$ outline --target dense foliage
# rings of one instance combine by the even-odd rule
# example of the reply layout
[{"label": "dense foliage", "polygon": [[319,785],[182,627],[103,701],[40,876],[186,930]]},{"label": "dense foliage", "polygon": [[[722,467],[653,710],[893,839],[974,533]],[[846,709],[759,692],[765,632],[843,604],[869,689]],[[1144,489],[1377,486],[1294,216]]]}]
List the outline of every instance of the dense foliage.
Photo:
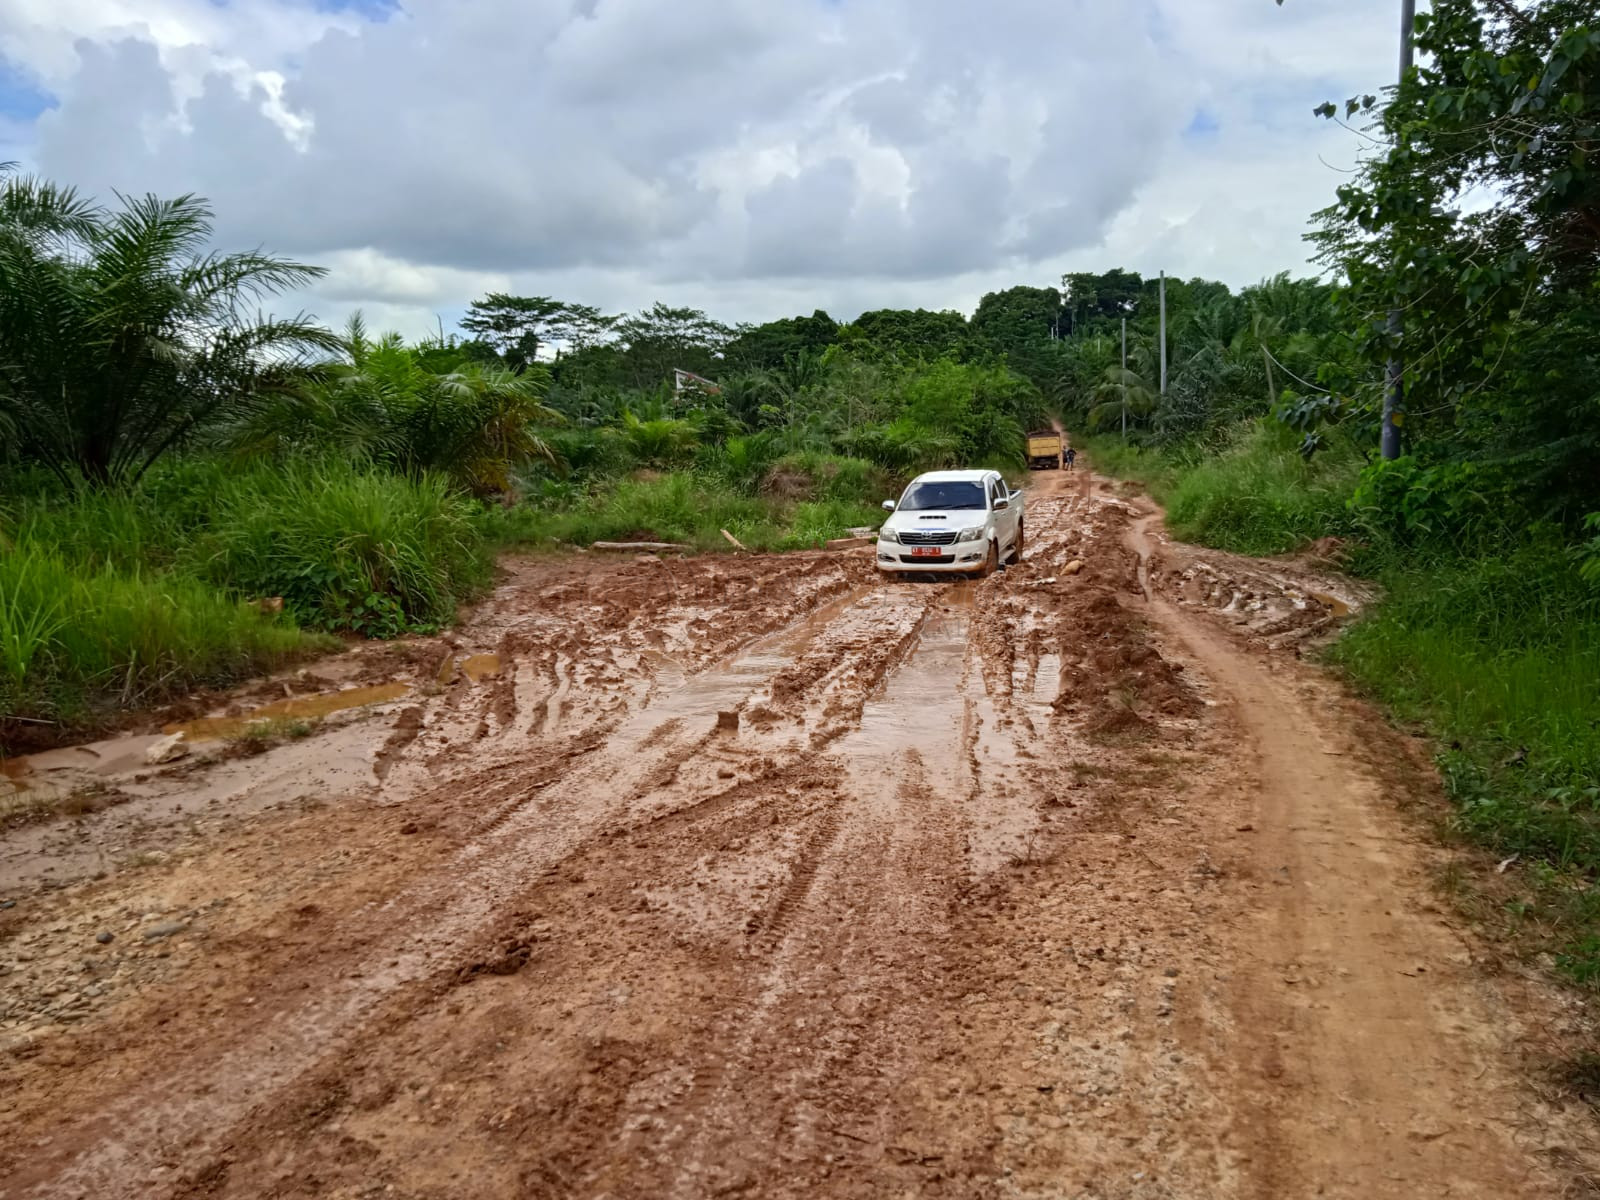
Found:
[{"label": "dense foliage", "polygon": [[270,320],[251,314],[250,304],[264,295],[301,286],[322,274],[321,270],[257,253],[221,254],[206,251],[212,229],[208,207],[194,197],[124,199],[119,210],[107,211],[65,189],[0,168],[0,426],[10,453],[41,462],[65,482],[84,481],[97,485],[136,480],[160,458],[238,404],[286,385],[300,356],[333,345],[333,336],[305,318]]},{"label": "dense foliage", "polygon": [[[1318,219],[1317,241],[1325,263],[1348,281],[1338,294],[1341,326],[1350,332],[1349,369],[1328,372],[1335,395],[1304,418],[1374,424],[1383,362],[1394,356],[1404,363],[1403,461],[1384,468],[1373,489],[1401,533],[1451,531],[1479,537],[1490,526],[1514,534],[1530,521],[1551,520],[1570,531],[1600,507],[1600,387],[1600,177],[1592,163],[1600,114],[1600,6],[1581,0],[1556,0],[1522,5],[1474,0],[1437,0],[1416,24],[1419,64],[1386,102],[1357,97],[1342,107],[1346,117],[1369,112],[1378,148]],[[1401,320],[1392,329],[1385,315],[1397,305]]]}]

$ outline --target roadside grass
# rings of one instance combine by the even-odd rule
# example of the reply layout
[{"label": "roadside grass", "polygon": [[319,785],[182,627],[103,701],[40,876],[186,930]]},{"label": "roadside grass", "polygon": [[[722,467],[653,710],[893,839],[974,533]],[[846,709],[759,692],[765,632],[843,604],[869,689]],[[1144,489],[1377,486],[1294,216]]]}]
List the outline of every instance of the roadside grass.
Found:
[{"label": "roadside grass", "polygon": [[1109,434],[1092,435],[1072,434],[1070,441],[1080,454],[1079,470],[1088,466],[1109,476],[1141,486],[1157,501],[1165,505],[1183,467],[1176,455],[1165,451],[1144,448],[1136,444],[1125,442],[1118,436]]},{"label": "roadside grass", "polygon": [[1506,913],[1537,946],[1555,953],[1558,967],[1580,984],[1600,986],[1600,897],[1593,888],[1600,869],[1600,595],[1587,584],[1559,544],[1534,544],[1492,558],[1397,561],[1377,572],[1386,594],[1369,618],[1356,625],[1326,652],[1327,658],[1401,720],[1422,727],[1439,745],[1438,763],[1455,807],[1452,825],[1467,839],[1505,858],[1517,857],[1522,895],[1507,902]]},{"label": "roadside grass", "polygon": [[[147,704],[203,686],[224,686],[340,644],[316,629],[384,636],[442,625],[489,578],[491,557],[472,521],[473,506],[436,480],[378,474],[347,463],[236,464],[200,459],[164,468],[135,490],[71,493],[35,480],[22,480],[0,503],[0,747],[67,740],[103,727],[116,710]],[[284,615],[266,614],[248,601],[282,597]]]},{"label": "roadside grass", "polygon": [[718,477],[683,470],[664,475],[624,480],[559,507],[530,506],[486,512],[481,521],[486,534],[495,544],[505,547],[565,544],[583,546],[599,541],[655,541],[680,543],[702,551],[725,551],[733,548],[721,533],[725,529],[751,550],[787,550],[819,545],[827,540],[847,536],[850,527],[880,524],[881,512],[869,504],[845,498],[793,500],[736,492]]},{"label": "roadside grass", "polygon": [[[781,500],[792,499],[873,505],[898,493],[898,480],[890,473],[868,461],[830,453],[808,451],[785,455],[775,460],[762,475],[756,487],[743,490]],[[736,476],[730,483],[738,487]]]},{"label": "roadside grass", "polygon": [[215,498],[216,512],[206,529],[181,556],[201,578],[248,597],[281,597],[295,621],[311,628],[385,638],[408,632],[431,632],[454,620],[458,606],[484,588],[491,574],[491,557],[473,521],[474,507],[439,476],[405,477],[322,463],[292,463],[283,468],[252,471],[222,485]]},{"label": "roadside grass", "polygon": [[1320,536],[1365,533],[1368,538],[1354,562],[1383,585],[1380,601],[1323,653],[1326,660],[1399,721],[1431,737],[1451,807],[1450,827],[1456,835],[1517,868],[1476,884],[1477,894],[1494,897],[1508,937],[1529,953],[1548,953],[1557,969],[1584,987],[1600,988],[1600,708],[1600,590],[1584,580],[1565,544],[1552,533],[1526,532],[1495,547],[1399,546],[1359,524],[1349,505],[1360,464],[1352,450],[1336,448],[1331,460],[1307,468],[1262,427],[1235,434],[1210,458],[1189,450],[1165,455],[1092,438],[1081,442],[1099,471],[1142,481],[1168,507],[1169,527],[1182,540],[1253,555],[1287,551]]},{"label": "roadside grass", "polygon": [[820,548],[828,541],[849,536],[849,531],[854,528],[875,528],[882,523],[883,513],[880,507],[851,501],[833,500],[798,504],[787,516],[787,532],[779,545],[780,549]]},{"label": "roadside grass", "polygon": [[1100,436],[1081,443],[1092,463],[1105,473],[1142,482],[1166,509],[1168,526],[1176,537],[1201,545],[1254,556],[1286,553],[1321,537],[1348,535],[1355,527],[1348,505],[1363,463],[1355,448],[1339,441],[1306,463],[1286,435],[1265,422],[1243,425],[1215,449],[1192,444],[1164,452],[1125,445],[1117,438]]},{"label": "roadside grass", "polygon": [[72,566],[55,551],[31,540],[17,542],[0,560],[0,715],[34,721],[74,723],[88,718],[97,706],[128,706],[203,684],[221,684],[275,667],[321,644],[290,625],[272,621],[194,577],[171,573],[126,571],[107,565],[96,568]]}]

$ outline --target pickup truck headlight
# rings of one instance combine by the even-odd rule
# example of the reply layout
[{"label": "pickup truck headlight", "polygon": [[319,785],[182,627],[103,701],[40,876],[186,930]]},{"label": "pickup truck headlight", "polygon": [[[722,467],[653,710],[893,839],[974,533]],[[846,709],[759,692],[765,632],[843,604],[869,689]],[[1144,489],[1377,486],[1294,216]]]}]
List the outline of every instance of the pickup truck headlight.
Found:
[{"label": "pickup truck headlight", "polygon": [[898,535],[894,530],[888,529],[881,529],[879,532],[879,537],[882,541],[894,544],[900,544],[900,540]]},{"label": "pickup truck headlight", "polygon": [[985,533],[985,527],[981,525],[964,529],[960,531],[957,537],[957,542],[965,542],[976,541],[982,539]]}]

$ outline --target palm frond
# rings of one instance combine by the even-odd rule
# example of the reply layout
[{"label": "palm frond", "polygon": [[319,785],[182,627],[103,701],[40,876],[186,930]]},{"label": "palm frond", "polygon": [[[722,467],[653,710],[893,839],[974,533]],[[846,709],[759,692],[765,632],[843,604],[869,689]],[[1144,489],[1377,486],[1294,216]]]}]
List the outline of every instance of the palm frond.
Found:
[{"label": "palm frond", "polygon": [[299,289],[325,276],[326,269],[254,252],[229,254],[213,253],[189,264],[179,275],[179,285],[203,302],[225,297],[230,302],[237,296],[261,297]]}]

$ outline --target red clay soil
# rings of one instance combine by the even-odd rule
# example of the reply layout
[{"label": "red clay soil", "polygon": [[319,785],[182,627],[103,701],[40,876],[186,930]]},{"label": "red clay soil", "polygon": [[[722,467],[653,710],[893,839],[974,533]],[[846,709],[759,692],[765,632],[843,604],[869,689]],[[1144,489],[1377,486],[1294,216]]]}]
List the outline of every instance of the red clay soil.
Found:
[{"label": "red clay soil", "polygon": [[868,553],[643,561],[584,557],[516,562],[490,601],[452,638],[345,656],[233,698],[235,714],[348,686],[397,685],[369,706],[330,709],[315,733],[243,758],[209,742],[172,765],[144,766],[142,738],[44,757],[18,778],[41,795],[76,796],[87,782],[117,790],[121,803],[16,828],[1,841],[0,1191],[4,1197],[678,1197],[1507,1198],[1576,1195],[1595,1148],[1589,1116],[1543,1088],[1524,1060],[1540,1036],[1579,1017],[1560,994],[1481,968],[1473,938],[1435,904],[1427,876],[1439,859],[1385,793],[1386,764],[1409,753],[1287,649],[1356,605],[1311,569],[1179,556],[1146,515],[1082,473],[1041,475],[1029,492],[1025,562],[983,583],[878,582]]}]

